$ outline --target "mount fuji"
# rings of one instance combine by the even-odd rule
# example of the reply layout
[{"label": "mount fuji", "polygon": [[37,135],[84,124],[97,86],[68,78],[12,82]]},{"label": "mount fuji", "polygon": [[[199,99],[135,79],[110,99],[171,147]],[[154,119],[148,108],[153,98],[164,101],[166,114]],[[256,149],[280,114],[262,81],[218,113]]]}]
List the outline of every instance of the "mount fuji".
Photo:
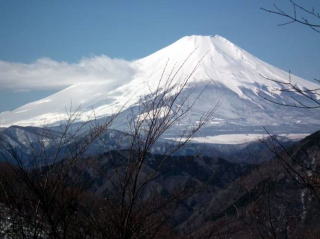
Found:
[{"label": "mount fuji", "polygon": [[[272,103],[264,98],[279,102],[289,104],[306,101],[304,97],[294,92],[285,92],[277,90],[283,86],[278,82],[288,82],[289,74],[257,58],[221,36],[187,36],[160,50],[146,57],[127,63],[132,71],[131,78],[125,84],[109,91],[108,81],[91,82],[75,84],[45,98],[22,106],[14,110],[0,113],[0,127],[8,127],[12,125],[29,126],[57,125],[67,117],[67,109],[76,110],[80,113],[79,121],[87,120],[91,117],[102,118],[121,110],[125,114],[138,105],[139,99],[154,92],[163,82],[159,82],[163,77],[168,79],[175,73],[174,81],[178,81],[187,77],[193,73],[182,93],[192,97],[199,97],[185,119],[171,131],[171,137],[179,130],[198,119],[200,115],[209,110],[213,105],[217,105],[214,117],[197,135],[199,141],[207,141],[214,140],[217,135],[229,135],[240,134],[247,135],[250,142],[251,134],[259,135],[264,133],[264,128],[270,129],[274,133],[287,135],[308,134],[320,128],[320,111],[287,107]],[[318,84],[290,74],[290,79],[299,89],[319,89]],[[120,117],[121,123],[117,123],[115,127],[122,130],[125,123],[125,117]],[[219,142],[224,141],[220,137]]]}]

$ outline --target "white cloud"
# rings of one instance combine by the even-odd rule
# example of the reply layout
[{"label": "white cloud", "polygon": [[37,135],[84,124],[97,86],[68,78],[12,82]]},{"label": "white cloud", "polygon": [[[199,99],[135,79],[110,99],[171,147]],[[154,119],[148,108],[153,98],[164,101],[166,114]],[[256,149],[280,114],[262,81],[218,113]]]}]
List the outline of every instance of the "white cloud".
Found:
[{"label": "white cloud", "polygon": [[110,88],[114,88],[123,84],[131,79],[134,72],[130,65],[130,62],[119,59],[113,59],[103,55],[90,58],[85,58],[76,63],[59,62],[48,58],[41,58],[34,62],[29,64],[0,61],[0,90],[13,90],[17,91],[30,90],[37,90],[60,89],[77,83],[90,82],[103,82],[108,81],[110,84]]}]

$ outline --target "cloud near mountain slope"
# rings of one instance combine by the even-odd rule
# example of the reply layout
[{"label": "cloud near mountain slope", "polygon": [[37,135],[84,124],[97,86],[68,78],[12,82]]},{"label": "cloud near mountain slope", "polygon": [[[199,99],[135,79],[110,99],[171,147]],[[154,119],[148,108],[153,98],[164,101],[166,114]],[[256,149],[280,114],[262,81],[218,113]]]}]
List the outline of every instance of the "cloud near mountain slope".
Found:
[{"label": "cloud near mountain slope", "polygon": [[35,90],[60,89],[74,84],[83,83],[103,82],[108,84],[111,90],[129,81],[134,71],[129,62],[121,59],[114,59],[104,55],[87,58],[82,58],[79,62],[75,63],[60,62],[47,58],[41,58],[29,64],[0,61],[0,90],[12,90],[16,91]]}]

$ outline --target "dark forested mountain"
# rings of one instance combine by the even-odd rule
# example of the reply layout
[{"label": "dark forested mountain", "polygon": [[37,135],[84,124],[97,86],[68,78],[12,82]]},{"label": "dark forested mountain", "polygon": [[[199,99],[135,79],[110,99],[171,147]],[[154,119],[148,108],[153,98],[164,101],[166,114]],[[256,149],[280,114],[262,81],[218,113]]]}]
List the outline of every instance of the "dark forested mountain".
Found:
[{"label": "dark forested mountain", "polygon": [[[214,195],[198,212],[203,217],[192,216],[180,227],[183,229],[188,228],[188,233],[211,235],[225,235],[229,238],[319,238],[320,234],[319,228],[320,216],[320,132],[318,131],[288,149],[275,150],[275,159],[264,163],[252,170],[247,174],[242,176]],[[195,228],[199,229],[194,232]],[[277,144],[280,142],[273,142]]]}]

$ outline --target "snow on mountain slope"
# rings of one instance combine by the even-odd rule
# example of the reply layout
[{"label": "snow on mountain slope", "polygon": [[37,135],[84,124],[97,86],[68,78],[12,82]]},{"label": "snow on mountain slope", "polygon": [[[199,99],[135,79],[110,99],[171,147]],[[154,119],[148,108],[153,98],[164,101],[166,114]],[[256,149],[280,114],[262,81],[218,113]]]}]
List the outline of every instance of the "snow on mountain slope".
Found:
[{"label": "snow on mountain slope", "polygon": [[[68,111],[78,111],[82,113],[80,119],[85,120],[95,117],[101,117],[116,112],[121,109],[128,109],[137,103],[140,98],[153,92],[159,85],[163,86],[168,78],[174,78],[175,83],[184,80],[194,69],[195,71],[183,92],[197,98],[198,93],[203,91],[201,96],[182,125],[188,124],[192,121],[197,120],[200,115],[218,102],[218,107],[214,119],[208,123],[205,135],[210,135],[213,128],[221,127],[227,129],[238,126],[278,126],[287,125],[289,133],[297,126],[303,129],[307,125],[320,125],[320,113],[306,110],[299,110],[278,106],[267,101],[260,96],[271,97],[276,101],[292,102],[292,99],[283,93],[273,90],[280,87],[278,83],[267,80],[262,76],[281,81],[287,81],[289,74],[262,61],[220,36],[187,36],[164,48],[144,58],[128,63],[134,72],[127,84],[118,87],[111,91],[107,90],[107,83],[102,82],[96,83],[86,83],[76,84],[43,99],[24,105],[10,112],[4,112],[0,114],[0,128],[14,124],[21,125],[35,125],[54,124],[64,119]],[[291,75],[292,80],[300,87],[310,89],[319,88],[319,85]],[[297,94],[296,99],[303,100]],[[305,131],[313,130],[309,128]]]},{"label": "snow on mountain slope", "polygon": [[[256,141],[267,140],[270,135],[266,134],[257,134],[259,133],[251,134],[242,134],[236,133],[238,134],[224,134],[212,136],[198,137],[192,137],[191,142],[195,143],[216,144],[221,144],[236,145],[243,144]],[[282,137],[282,139],[285,139],[293,141],[297,141],[302,139],[308,136],[310,134],[279,134],[278,137]],[[177,138],[173,138],[170,140],[174,140]]]}]

